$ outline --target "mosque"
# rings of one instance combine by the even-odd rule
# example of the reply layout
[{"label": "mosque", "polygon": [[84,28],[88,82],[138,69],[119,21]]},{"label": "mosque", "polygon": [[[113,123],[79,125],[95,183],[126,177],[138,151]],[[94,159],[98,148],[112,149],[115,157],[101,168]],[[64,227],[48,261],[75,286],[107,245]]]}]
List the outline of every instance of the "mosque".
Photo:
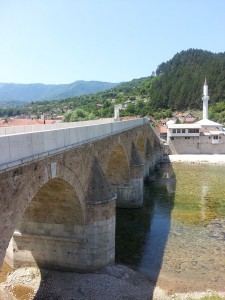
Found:
[{"label": "mosque", "polygon": [[176,124],[171,120],[167,122],[167,143],[169,147],[171,154],[225,154],[225,130],[221,124],[212,121],[208,119],[208,103],[209,99],[208,90],[208,86],[206,80],[205,80],[203,88],[203,94],[202,98],[203,104],[203,119],[197,122],[190,124],[188,123]]}]

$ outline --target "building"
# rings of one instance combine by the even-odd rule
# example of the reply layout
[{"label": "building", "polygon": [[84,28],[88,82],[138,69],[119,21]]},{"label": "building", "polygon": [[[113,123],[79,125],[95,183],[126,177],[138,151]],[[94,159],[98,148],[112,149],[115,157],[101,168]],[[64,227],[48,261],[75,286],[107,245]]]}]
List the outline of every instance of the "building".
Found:
[{"label": "building", "polygon": [[4,127],[19,126],[35,125],[52,124],[56,122],[54,120],[50,120],[32,119],[26,119],[8,118],[6,119],[2,118],[4,119],[0,119],[0,127]]},{"label": "building", "polygon": [[196,119],[193,115],[192,113],[188,112],[186,113],[179,113],[174,116],[176,120],[181,122],[182,123],[193,123],[197,120]]},{"label": "building", "polygon": [[225,133],[223,125],[212,121],[208,119],[208,103],[209,99],[208,92],[208,86],[206,80],[205,80],[203,88],[203,94],[202,98],[203,104],[203,119],[197,122],[193,123],[188,123],[176,124],[173,122],[167,122],[167,143],[169,144],[170,152],[173,154],[225,154]]},{"label": "building", "polygon": [[156,124],[158,125],[155,127],[157,133],[162,140],[166,141],[167,139],[167,126],[165,125]]}]

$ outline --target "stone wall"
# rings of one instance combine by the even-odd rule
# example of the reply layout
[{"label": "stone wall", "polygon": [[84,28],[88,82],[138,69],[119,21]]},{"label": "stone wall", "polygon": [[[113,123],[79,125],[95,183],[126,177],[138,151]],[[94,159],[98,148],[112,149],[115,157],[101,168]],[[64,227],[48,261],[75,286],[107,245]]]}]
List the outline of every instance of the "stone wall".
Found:
[{"label": "stone wall", "polygon": [[145,162],[152,167],[162,153],[162,149],[152,130],[148,123],[107,137],[55,153],[51,153],[47,156],[37,157],[32,161],[27,161],[15,166],[11,165],[0,172],[0,228],[1,232],[0,247],[0,265],[3,261],[8,244],[6,259],[13,267],[36,264],[50,268],[67,269],[87,271],[99,268],[114,260],[115,254],[115,208],[116,202],[114,184],[117,183],[117,190],[127,183],[131,188],[126,194],[127,206],[141,206],[138,202],[143,195],[143,176],[149,172],[144,167]]},{"label": "stone wall", "polygon": [[184,137],[175,137],[174,140],[170,140],[169,145],[171,154],[225,154],[225,136],[221,135],[219,139],[219,143],[217,144],[213,144],[212,141],[212,137],[209,136],[191,137],[189,139]]}]

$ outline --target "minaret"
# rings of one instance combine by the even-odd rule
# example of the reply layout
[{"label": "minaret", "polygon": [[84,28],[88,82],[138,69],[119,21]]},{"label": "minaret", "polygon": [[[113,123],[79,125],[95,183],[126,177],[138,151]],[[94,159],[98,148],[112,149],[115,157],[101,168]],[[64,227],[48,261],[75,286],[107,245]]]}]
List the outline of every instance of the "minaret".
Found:
[{"label": "minaret", "polygon": [[203,102],[203,119],[208,119],[208,103],[209,99],[208,92],[208,86],[206,80],[206,78],[204,83],[203,90],[203,94],[202,98]]}]

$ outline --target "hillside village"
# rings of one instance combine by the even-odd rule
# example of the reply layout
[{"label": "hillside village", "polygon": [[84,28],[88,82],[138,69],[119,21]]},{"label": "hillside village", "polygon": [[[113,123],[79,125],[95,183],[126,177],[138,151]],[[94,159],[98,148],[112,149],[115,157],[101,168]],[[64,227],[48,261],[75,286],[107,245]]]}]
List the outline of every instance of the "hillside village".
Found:
[{"label": "hillside village", "polygon": [[172,118],[167,118],[154,121],[155,124],[154,124],[158,133],[158,134],[161,139],[166,141],[167,139],[167,122],[172,120],[173,122],[177,124],[180,123],[190,123],[188,124],[194,123],[197,119],[193,114],[192,112],[178,112],[180,113],[175,113]]},{"label": "hillside village", "polygon": [[161,119],[158,123],[157,129],[160,138],[167,142],[170,154],[224,154],[225,144],[225,130],[222,124],[213,121],[209,119],[208,114],[208,100],[209,102],[208,85],[206,79],[203,86],[202,105],[202,119],[198,121],[192,113],[179,113],[174,115],[173,119]]}]

